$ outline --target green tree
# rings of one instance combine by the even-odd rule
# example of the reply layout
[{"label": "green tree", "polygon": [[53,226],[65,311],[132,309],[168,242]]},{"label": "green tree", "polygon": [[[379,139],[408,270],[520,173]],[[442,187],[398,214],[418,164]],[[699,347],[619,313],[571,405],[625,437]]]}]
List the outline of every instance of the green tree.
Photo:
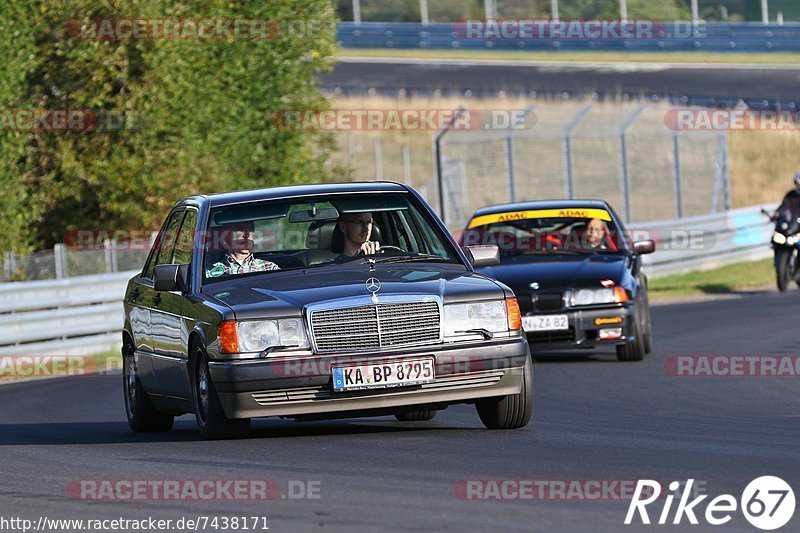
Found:
[{"label": "green tree", "polygon": [[[288,109],[323,110],[328,104],[317,90],[316,72],[328,69],[335,45],[335,16],[330,0],[273,0],[269,2],[187,1],[174,5],[145,0],[99,2],[88,0],[4,0],[12,9],[3,12],[3,22],[17,29],[15,37],[4,31],[1,43],[0,109],[90,110],[103,117],[109,112],[127,112],[128,122],[119,131],[2,131],[0,140],[2,199],[7,208],[0,217],[0,249],[50,246],[71,229],[88,228],[144,229],[157,227],[169,206],[182,195],[319,180],[329,177],[325,164],[332,141],[318,132],[286,130],[270,119],[273,113]],[[142,18],[147,19],[224,18],[271,20],[269,39],[159,39],[105,40],[76,38],[69,20]]]}]

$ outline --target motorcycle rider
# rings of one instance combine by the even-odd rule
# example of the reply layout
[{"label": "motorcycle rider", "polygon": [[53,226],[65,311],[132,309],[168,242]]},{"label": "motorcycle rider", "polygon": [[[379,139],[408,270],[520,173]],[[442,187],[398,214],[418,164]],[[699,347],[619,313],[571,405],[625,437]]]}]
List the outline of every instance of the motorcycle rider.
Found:
[{"label": "motorcycle rider", "polygon": [[787,210],[794,216],[800,216],[800,170],[798,170],[793,177],[794,188],[785,195],[782,202],[775,212],[771,217],[773,221],[777,220],[779,214]]}]

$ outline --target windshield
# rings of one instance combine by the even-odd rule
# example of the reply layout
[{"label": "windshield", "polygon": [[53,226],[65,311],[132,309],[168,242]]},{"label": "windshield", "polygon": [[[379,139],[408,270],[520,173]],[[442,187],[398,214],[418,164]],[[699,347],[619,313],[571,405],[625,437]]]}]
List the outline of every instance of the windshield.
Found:
[{"label": "windshield", "polygon": [[462,244],[466,246],[485,245],[495,245],[499,247],[501,262],[506,258],[565,252],[574,253],[618,252],[625,249],[619,230],[609,212],[603,209],[549,209],[512,212],[478,216],[471,220],[462,238]]},{"label": "windshield", "polygon": [[419,209],[407,194],[357,194],[328,196],[317,200],[306,198],[287,201],[268,201],[213,208],[210,213],[207,235],[204,245],[203,274],[204,284],[244,275],[269,275],[275,271],[330,267],[355,261],[396,262],[424,261],[461,263],[447,237],[440,232],[426,213]]}]

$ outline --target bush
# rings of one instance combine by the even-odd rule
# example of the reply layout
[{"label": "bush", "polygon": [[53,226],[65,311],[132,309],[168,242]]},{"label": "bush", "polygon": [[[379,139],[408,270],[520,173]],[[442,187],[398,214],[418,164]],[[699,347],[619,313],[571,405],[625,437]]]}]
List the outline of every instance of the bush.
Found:
[{"label": "bush", "polygon": [[[316,73],[327,69],[335,46],[335,14],[328,0],[272,0],[268,2],[246,2],[186,0],[177,4],[138,0],[103,4],[92,0],[7,0],[0,35],[0,110],[89,110],[103,116],[110,112],[127,114],[126,126],[118,131],[29,131],[0,130],[0,199],[4,206],[0,219],[0,249],[17,251],[50,246],[70,230],[84,228],[156,229],[175,200],[190,194],[328,179],[325,162],[332,143],[327,137],[315,132],[282,130],[268,118],[275,112],[287,109],[325,109],[328,103],[317,90]],[[68,21],[107,18],[227,18],[272,20],[278,30],[270,39],[118,40],[77,39]]]}]

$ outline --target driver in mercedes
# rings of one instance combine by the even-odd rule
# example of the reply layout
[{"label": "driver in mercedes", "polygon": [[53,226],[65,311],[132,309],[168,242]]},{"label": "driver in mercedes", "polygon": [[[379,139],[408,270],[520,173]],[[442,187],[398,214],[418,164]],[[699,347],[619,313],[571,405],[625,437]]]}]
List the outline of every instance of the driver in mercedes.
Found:
[{"label": "driver in mercedes", "polygon": [[345,213],[340,216],[337,224],[344,237],[344,242],[343,251],[338,259],[348,259],[360,255],[372,255],[378,253],[380,246],[379,242],[370,240],[373,226],[373,217],[371,213]]}]

